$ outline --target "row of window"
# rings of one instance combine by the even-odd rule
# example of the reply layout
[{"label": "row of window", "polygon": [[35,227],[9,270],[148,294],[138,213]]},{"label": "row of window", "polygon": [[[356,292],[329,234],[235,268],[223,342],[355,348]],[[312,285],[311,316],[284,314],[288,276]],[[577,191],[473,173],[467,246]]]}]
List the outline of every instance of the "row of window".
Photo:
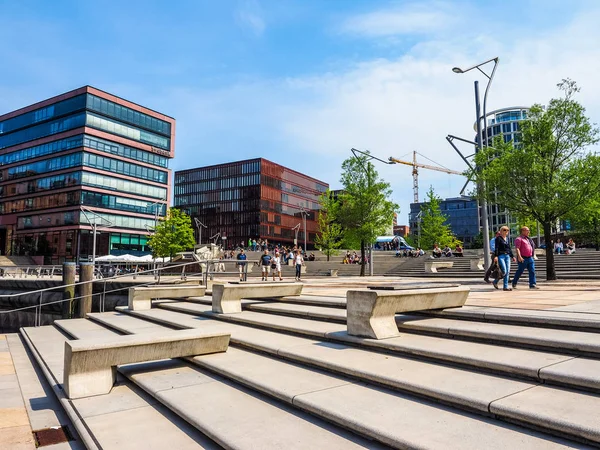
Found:
[{"label": "row of window", "polygon": [[0,197],[6,197],[20,195],[49,190],[59,189],[71,186],[80,185],[96,187],[149,197],[160,199],[165,199],[167,195],[167,189],[130,181],[88,172],[81,172],[76,172],[41,178],[35,180],[0,186]]},{"label": "row of window", "polygon": [[170,148],[170,139],[144,130],[123,124],[115,120],[102,117],[92,113],[87,113],[86,125],[95,128],[114,134],[126,137],[130,139],[145,143],[167,150]]},{"label": "row of window", "polygon": [[80,223],[84,224],[93,224],[94,220],[98,224],[108,225],[120,228],[126,228],[143,230],[147,230],[155,227],[155,223],[154,219],[147,219],[117,215],[100,213],[100,214],[89,215],[81,214],[80,219]]},{"label": "row of window", "polygon": [[193,182],[199,181],[219,179],[236,176],[260,172],[260,160],[253,160],[241,163],[235,163],[218,166],[202,168],[184,172],[177,172],[175,178],[175,183],[177,184]]},{"label": "row of window", "polygon": [[57,153],[74,148],[84,146],[136,160],[163,167],[168,167],[168,158],[152,153],[129,147],[86,135],[79,135],[31,147],[0,155],[0,165],[5,165],[35,158],[46,155]]},{"label": "row of window", "polygon": [[166,210],[166,204],[155,204],[146,201],[93,192],[85,191],[81,191],[81,197],[80,204],[88,206],[94,206],[109,209],[114,209],[122,211],[128,211],[136,213],[157,215],[160,216],[165,216]]},{"label": "row of window", "polygon": [[82,112],[77,114],[37,125],[8,134],[0,134],[0,149],[5,148],[52,135],[72,129],[80,127],[87,126],[151,145],[166,150],[170,150],[170,139],[150,132],[119,123],[113,120],[101,117],[95,114]]},{"label": "row of window", "polygon": [[26,142],[55,134],[76,128],[81,127],[85,125],[86,114],[83,112],[78,114],[64,118],[48,122],[43,123],[5,135],[0,134],[0,149],[6,148],[12,146]]},{"label": "row of window", "polygon": [[37,110],[28,112],[1,122],[0,123],[0,135],[4,134],[44,121],[76,111],[81,110],[85,108],[85,95],[81,95],[41,108]]},{"label": "row of window", "polygon": [[223,189],[237,188],[241,187],[257,185],[260,183],[260,174],[255,174],[253,175],[244,175],[231,178],[197,182],[192,184],[175,184],[175,195],[199,193],[204,193],[208,191],[217,191]]},{"label": "row of window", "polygon": [[2,179],[6,178],[11,179],[20,178],[82,165],[147,180],[158,182],[166,185],[168,181],[168,173],[138,165],[124,162],[110,158],[84,152],[79,152],[73,154],[52,158],[45,160],[13,167],[6,169],[1,172]]},{"label": "row of window", "polygon": [[83,155],[83,165],[133,177],[152,181],[164,184],[168,184],[168,173],[160,170],[153,169],[135,164],[128,163],[110,158],[84,152]]},{"label": "row of window", "polygon": [[154,131],[167,136],[171,135],[171,124],[167,122],[110,101],[96,96],[92,94],[88,94],[87,99],[87,108],[98,112],[121,121],[129,122],[134,125]]},{"label": "row of window", "polygon": [[0,203],[0,214],[62,207],[76,205],[96,206],[106,208],[145,214],[158,214],[160,217],[165,215],[166,204],[152,204],[151,202],[98,193],[85,191],[72,191],[62,193],[16,200]]}]

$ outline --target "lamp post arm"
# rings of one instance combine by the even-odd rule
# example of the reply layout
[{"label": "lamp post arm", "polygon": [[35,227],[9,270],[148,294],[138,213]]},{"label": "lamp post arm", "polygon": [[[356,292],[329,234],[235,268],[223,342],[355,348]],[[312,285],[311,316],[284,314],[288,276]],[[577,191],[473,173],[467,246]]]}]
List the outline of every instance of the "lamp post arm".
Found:
[{"label": "lamp post arm", "polygon": [[489,142],[488,143],[487,122],[487,98],[489,89],[494,77],[498,65],[499,59],[497,58],[492,59],[495,63],[491,75],[487,78],[489,78],[484,95],[483,108],[483,132],[485,135],[486,148],[488,146]]}]

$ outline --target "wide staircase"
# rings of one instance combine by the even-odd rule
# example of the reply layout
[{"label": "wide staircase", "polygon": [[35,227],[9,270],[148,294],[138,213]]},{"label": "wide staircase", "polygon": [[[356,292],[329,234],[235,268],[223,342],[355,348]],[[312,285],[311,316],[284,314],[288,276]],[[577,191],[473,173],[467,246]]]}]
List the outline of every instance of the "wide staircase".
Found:
[{"label": "wide staircase", "polygon": [[[484,271],[473,271],[470,267],[470,260],[482,258],[472,252],[467,251],[464,257],[439,258],[435,261],[453,261],[453,268],[440,268],[437,273],[426,273],[425,268],[426,262],[431,261],[429,255],[418,258],[405,258],[409,260],[400,268],[398,275],[407,277],[456,278],[483,278]],[[555,267],[559,279],[577,279],[584,280],[589,279],[600,280],[600,253],[592,249],[578,249],[576,253],[569,255],[554,255]],[[546,255],[537,255],[539,260],[535,261],[537,279],[546,280]],[[517,271],[517,263],[511,262],[511,275]],[[527,278],[527,271],[523,277]]]},{"label": "wide staircase", "polygon": [[[213,314],[208,296],[181,301],[157,301],[149,311],[122,310],[91,314],[88,319],[59,320],[52,326],[23,329],[9,340],[11,350],[27,351],[27,360],[53,389],[87,448],[118,449],[151,448],[304,449],[403,448],[436,449],[559,449],[600,447],[600,319],[599,315],[551,311],[485,315],[476,307],[446,310],[440,313],[395,315],[401,337],[378,340],[358,338],[346,334],[345,298],[304,295],[279,299],[243,300],[243,312],[236,314]],[[119,366],[120,381],[109,394],[72,400],[66,399],[62,388],[65,341],[135,334],[160,334],[173,329],[201,329],[209,333],[231,333],[230,346],[226,353]]]}]

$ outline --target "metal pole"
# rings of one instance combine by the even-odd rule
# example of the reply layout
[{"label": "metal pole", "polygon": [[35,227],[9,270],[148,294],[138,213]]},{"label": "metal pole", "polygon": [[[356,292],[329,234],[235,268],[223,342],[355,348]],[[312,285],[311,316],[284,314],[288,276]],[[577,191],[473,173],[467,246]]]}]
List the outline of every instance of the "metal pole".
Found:
[{"label": "metal pole", "polygon": [[[487,206],[487,201],[484,196],[481,199],[481,212],[483,235],[484,261],[484,265],[486,272],[491,264],[490,251],[488,215]],[[476,120],[478,141],[477,152],[481,151],[483,146],[483,137],[481,123],[480,106],[479,85],[478,81],[474,81],[476,108]],[[485,183],[478,180],[478,190],[485,192]],[[477,166],[477,172],[481,169]],[[484,116],[484,121],[486,120]]]},{"label": "metal pole", "polygon": [[307,235],[306,222],[306,218],[307,214],[305,210],[303,215],[304,235],[304,251],[306,255],[307,249]]},{"label": "metal pole", "polygon": [[93,229],[93,247],[92,252],[93,250],[92,259],[92,263],[95,268],[96,249],[96,243],[97,225],[95,221],[94,220]]}]

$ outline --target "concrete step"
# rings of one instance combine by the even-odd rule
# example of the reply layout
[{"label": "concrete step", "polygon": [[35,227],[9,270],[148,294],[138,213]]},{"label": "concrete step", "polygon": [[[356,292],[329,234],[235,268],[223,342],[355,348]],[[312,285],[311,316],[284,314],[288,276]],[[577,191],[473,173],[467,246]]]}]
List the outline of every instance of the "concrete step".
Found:
[{"label": "concrete step", "polygon": [[[405,389],[431,398],[477,409],[483,414],[487,414],[496,403],[538,386],[531,384],[459,370],[433,364],[426,364],[405,359],[323,342],[316,346],[312,343],[302,344],[303,338],[296,338],[295,344],[277,351],[277,355],[287,361],[269,357],[245,350],[230,348],[226,354],[205,355],[189,359],[195,364],[263,393],[303,408],[305,397],[311,397],[313,392],[327,390],[333,392],[350,384],[350,380],[327,374],[313,367],[320,367],[341,375],[348,375],[359,381],[373,382],[389,387]],[[583,435],[586,439],[600,441],[599,427],[592,423],[596,420],[590,417],[587,410],[580,416],[566,420],[545,408],[545,415],[551,419],[547,423],[560,424],[560,428],[543,427],[554,433],[560,432],[576,436]],[[551,390],[545,393],[548,405],[552,405],[552,395],[560,395],[562,404],[584,400],[590,403],[590,408],[600,405],[600,398],[584,393],[573,391],[571,398],[562,391]],[[321,405],[320,414],[336,418],[339,425],[348,427],[348,419],[339,409],[339,403]],[[118,314],[105,313],[94,315],[95,319],[107,324],[123,321]],[[536,420],[535,407],[533,413],[520,416],[519,421],[538,427],[544,424]],[[387,444],[398,445],[400,436],[392,443],[379,436],[376,430],[365,430],[363,425],[362,432]],[[373,395],[371,387],[361,386],[364,402]],[[378,392],[397,398],[398,394],[388,389],[379,389]],[[503,419],[505,405],[501,404],[496,415]],[[286,360],[303,361],[303,365],[292,364]],[[131,331],[144,327],[137,324]],[[198,326],[204,328],[205,322]],[[507,413],[508,419],[513,416]]]},{"label": "concrete step", "polygon": [[556,330],[531,326],[501,324],[442,318],[430,318],[417,315],[396,315],[396,322],[400,330],[424,333],[428,333],[456,338],[467,338],[483,341],[519,345],[540,349],[552,350],[571,353],[579,356],[586,355],[600,356],[600,333],[580,331],[561,330],[559,334]]},{"label": "concrete step", "polygon": [[587,331],[600,331],[600,314],[573,311],[553,310],[530,310],[471,306],[467,306],[460,308],[448,308],[444,310],[436,310],[419,312],[418,315],[433,317],[440,317],[509,324],[528,325],[556,328],[567,328],[572,330]]},{"label": "concrete step", "polygon": [[[305,448],[313,443],[320,448],[373,448],[369,443],[345,431],[329,425],[306,414],[299,414],[268,399],[245,390],[236,385],[193,369],[183,375],[187,365],[174,360],[155,363],[134,364],[121,367],[120,371],[152,396],[155,401],[166,406],[196,428],[226,448],[243,448],[251,443],[259,448]],[[170,328],[123,314],[112,312],[94,315],[96,321],[81,319],[59,321],[62,329],[79,338],[96,338],[104,335],[112,337],[117,333],[131,334],[148,333],[161,333]],[[302,437],[285,444],[291,430],[298,430]],[[177,386],[178,379],[185,379],[185,384]],[[99,322],[110,324],[110,328],[103,327]],[[207,396],[212,396],[215,403],[207,400]],[[176,374],[171,370],[177,366]],[[235,409],[238,414],[230,414]],[[273,430],[264,429],[273,426]]]},{"label": "concrete step", "polygon": [[[273,331],[292,332],[319,339],[324,337],[330,341],[362,348],[450,363],[464,367],[519,376],[541,382],[550,382],[562,385],[600,390],[600,363],[597,359],[577,357],[556,352],[526,349],[500,345],[496,343],[485,343],[417,334],[404,334],[400,337],[382,340],[363,339],[347,335],[344,326],[329,324],[329,331],[324,331],[322,327],[316,328],[311,327],[312,321],[297,318],[270,316],[266,314],[247,312],[236,314],[235,324],[227,319],[211,313],[209,308],[203,305],[179,303],[162,305],[163,311],[157,309],[129,313],[136,316],[181,328],[194,328],[200,325],[204,326],[210,318],[221,319],[219,325],[212,321],[211,326],[215,332],[232,332],[232,342],[269,353],[278,353],[280,348],[269,345],[269,341],[284,338],[292,340],[294,336],[279,335]],[[261,328],[260,336],[246,325]],[[193,316],[185,316],[176,312],[182,312]],[[250,314],[250,322],[244,319]],[[228,321],[227,326],[222,320]]]},{"label": "concrete step", "polygon": [[126,384],[115,386],[110,394],[73,400],[65,399],[62,388],[64,353],[64,342],[69,339],[54,326],[22,329],[22,335],[35,359],[72,422],[87,449],[113,449],[117,450],[146,448],[151,449],[178,448],[185,449],[216,449],[221,448],[157,402],[134,387]]}]

